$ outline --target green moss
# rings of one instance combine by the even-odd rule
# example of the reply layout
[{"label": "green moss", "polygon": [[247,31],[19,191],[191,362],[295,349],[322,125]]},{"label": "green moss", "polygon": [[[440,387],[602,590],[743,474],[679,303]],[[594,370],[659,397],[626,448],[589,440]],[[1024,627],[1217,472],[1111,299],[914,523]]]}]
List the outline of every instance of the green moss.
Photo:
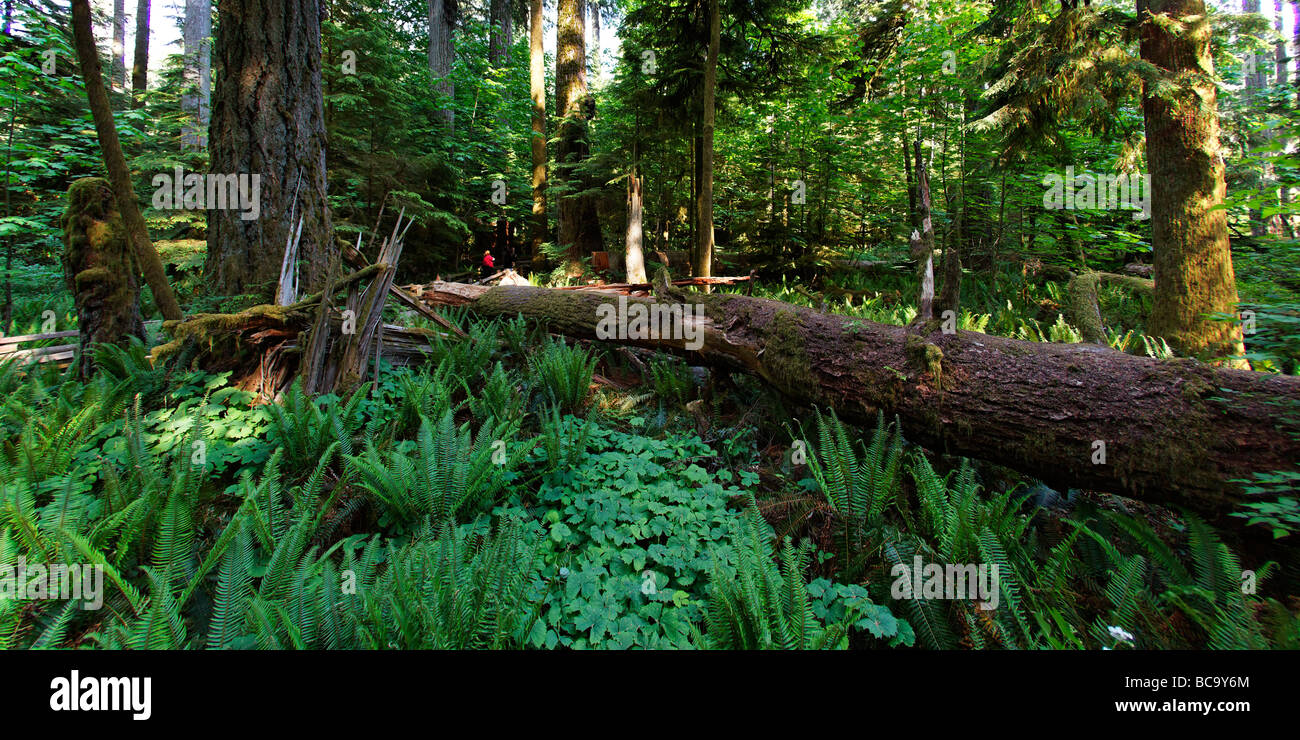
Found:
[{"label": "green moss", "polygon": [[931,375],[938,384],[942,375],[942,364],[943,354],[942,350],[938,345],[928,342],[919,335],[908,333],[905,342],[905,353],[910,364],[920,370]]},{"label": "green moss", "polygon": [[797,313],[792,310],[779,310],[763,329],[764,337],[763,364],[779,387],[799,395],[814,393],[821,386],[813,376],[811,364],[806,352],[806,340],[801,332]]},{"label": "green moss", "polygon": [[151,353],[155,362],[168,358],[176,354],[187,344],[206,344],[209,350],[222,342],[234,340],[239,329],[257,320],[268,319],[281,325],[298,324],[306,325],[311,319],[310,314],[299,306],[258,305],[237,313],[227,314],[197,314],[180,321],[166,321],[162,328],[173,337],[172,341],[154,348]]}]

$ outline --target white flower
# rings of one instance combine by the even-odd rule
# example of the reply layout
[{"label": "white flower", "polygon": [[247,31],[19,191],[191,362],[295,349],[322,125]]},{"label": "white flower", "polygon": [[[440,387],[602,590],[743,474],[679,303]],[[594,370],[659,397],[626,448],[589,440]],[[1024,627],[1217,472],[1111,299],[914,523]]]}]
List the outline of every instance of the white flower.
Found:
[{"label": "white flower", "polygon": [[1134,636],[1122,628],[1117,626],[1108,626],[1108,630],[1111,636],[1115,639],[1127,642],[1131,642],[1134,640]]},{"label": "white flower", "polygon": [[565,567],[561,567],[559,570],[559,577],[567,577],[569,574],[569,569]]}]

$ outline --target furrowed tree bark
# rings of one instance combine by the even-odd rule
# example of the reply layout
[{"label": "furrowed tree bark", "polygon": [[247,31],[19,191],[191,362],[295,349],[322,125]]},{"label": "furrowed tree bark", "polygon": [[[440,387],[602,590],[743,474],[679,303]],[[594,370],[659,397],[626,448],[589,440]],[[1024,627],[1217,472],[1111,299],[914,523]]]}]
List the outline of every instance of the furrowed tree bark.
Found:
[{"label": "furrowed tree bark", "polygon": [[535,273],[546,263],[541,247],[547,238],[546,188],[547,182],[546,114],[545,67],[543,30],[543,0],[531,0],[529,20],[530,76],[530,94],[532,105],[531,125],[532,192],[533,196],[531,230],[531,266]]},{"label": "furrowed tree bark", "polygon": [[112,20],[112,56],[110,73],[111,84],[115,90],[125,90],[127,76],[125,62],[126,57],[125,50],[126,24],[125,0],[114,0],[114,8]]},{"label": "furrowed tree bark", "polygon": [[211,5],[210,0],[186,0],[183,28],[183,89],[181,106],[187,117],[182,128],[182,147],[189,150],[196,150],[206,148],[210,115],[211,81]]},{"label": "furrowed tree bark", "polygon": [[[1238,297],[1230,252],[1225,209],[1220,208],[1226,192],[1224,159],[1220,150],[1216,84],[1210,48],[1210,25],[1203,0],[1147,0],[1142,10],[1140,46],[1141,57],[1178,86],[1159,97],[1144,83],[1143,106],[1147,153],[1152,183],[1151,213],[1155,289],[1149,331],[1182,352],[1204,359],[1244,355],[1240,323],[1209,320],[1213,313],[1236,314]],[[1244,359],[1229,362],[1244,367]],[[1184,26],[1177,34],[1170,26]]]},{"label": "furrowed tree bark", "polygon": [[720,31],[720,18],[718,0],[709,0],[708,6],[709,28],[709,37],[702,92],[702,110],[700,152],[700,171],[701,177],[697,195],[697,239],[694,269],[695,276],[710,277],[714,246],[713,201],[714,158],[714,139],[716,118],[715,103]]},{"label": "furrowed tree bark", "polygon": [[595,113],[595,103],[589,92],[586,74],[585,19],[584,6],[577,0],[559,0],[556,63],[557,113],[561,116],[556,156],[558,180],[571,192],[559,197],[558,244],[565,253],[565,274],[571,277],[580,276],[583,270],[582,258],[592,252],[604,249],[594,198],[580,193],[587,189],[587,179],[577,167],[590,156],[586,125]]},{"label": "furrowed tree bark", "polygon": [[182,314],[139,210],[128,169],[118,137],[93,35],[90,5],[88,0],[72,0],[71,6],[75,44],[101,151],[122,219],[138,261],[154,297],[155,302],[164,318],[170,320],[180,320]]},{"label": "furrowed tree bark", "polygon": [[204,270],[209,290],[220,295],[256,294],[271,298],[279,281],[286,246],[302,220],[298,254],[301,266],[299,285],[308,290],[320,289],[334,244],[327,197],[319,3],[315,0],[221,0],[215,48],[219,66],[209,137],[212,174],[261,176],[257,217],[240,208],[208,209],[208,252]]},{"label": "furrowed tree bark", "polygon": [[[702,346],[690,357],[758,376],[795,401],[832,407],[844,418],[870,423],[879,411],[899,418],[907,438],[930,449],[1004,464],[1056,485],[1107,491],[1158,504],[1182,506],[1207,515],[1222,515],[1243,499],[1236,480],[1258,471],[1293,469],[1300,460],[1300,425],[1278,413],[1279,404],[1300,404],[1300,378],[1216,367],[1187,359],[1164,361],[1128,355],[1097,345],[1032,343],[964,331],[909,336],[906,329],[821,313],[777,301],[740,296],[696,294],[677,299],[703,306],[704,318],[688,321],[702,332]],[[595,340],[599,305],[653,301],[587,291],[561,291],[525,286],[491,287],[436,282],[419,290],[419,297],[431,305],[463,305],[479,315],[511,317],[520,314],[546,324],[551,331]],[[689,329],[671,338],[617,341],[684,353]],[[1104,463],[1096,459],[1104,443]]]},{"label": "furrowed tree bark", "polygon": [[459,5],[457,0],[427,0],[429,29],[428,57],[430,72],[439,93],[447,98],[446,107],[437,111],[437,115],[450,133],[454,127],[454,107],[451,100],[454,95],[454,82],[451,77],[452,66],[454,57],[454,44],[453,31],[459,15]]},{"label": "furrowed tree bark", "polygon": [[511,10],[509,0],[491,0],[489,6],[490,23],[489,34],[489,52],[488,56],[491,67],[500,68],[508,65],[508,52],[511,41]]},{"label": "furrowed tree bark", "polygon": [[149,42],[150,0],[138,0],[135,37],[135,43],[132,76],[133,109],[144,106],[144,97],[147,87],[148,52]]}]

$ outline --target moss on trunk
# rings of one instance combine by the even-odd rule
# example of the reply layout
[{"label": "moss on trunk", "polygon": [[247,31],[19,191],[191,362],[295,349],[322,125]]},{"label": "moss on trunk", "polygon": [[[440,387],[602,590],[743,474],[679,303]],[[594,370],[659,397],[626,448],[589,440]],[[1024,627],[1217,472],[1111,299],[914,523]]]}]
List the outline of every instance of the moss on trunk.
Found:
[{"label": "moss on trunk", "polygon": [[74,298],[79,324],[79,351],[76,365],[81,378],[88,378],[93,372],[93,357],[90,350],[97,343],[125,344],[130,336],[146,338],[139,302],[140,270],[121,215],[118,211],[110,183],[102,178],[86,178],[74,182],[68,192],[68,205],[63,217],[65,251],[62,257],[65,281]]}]

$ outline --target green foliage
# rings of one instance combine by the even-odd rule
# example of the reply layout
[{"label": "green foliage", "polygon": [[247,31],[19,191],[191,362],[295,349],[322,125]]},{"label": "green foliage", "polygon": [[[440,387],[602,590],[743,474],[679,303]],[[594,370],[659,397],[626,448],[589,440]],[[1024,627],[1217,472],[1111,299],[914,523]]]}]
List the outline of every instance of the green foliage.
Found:
[{"label": "green foliage", "polygon": [[1300,499],[1296,498],[1300,490],[1300,471],[1276,471],[1267,473],[1254,473],[1253,477],[1243,489],[1248,495],[1272,498],[1264,501],[1254,500],[1248,501],[1243,505],[1244,511],[1234,512],[1232,516],[1245,518],[1250,525],[1262,524],[1270,528],[1275,539],[1285,537],[1300,530]]},{"label": "green foliage", "polygon": [[329,446],[338,443],[344,455],[350,455],[353,448],[353,439],[364,421],[358,412],[359,405],[366,396],[370,384],[364,384],[354,391],[350,399],[341,405],[336,397],[328,396],[312,399],[303,392],[298,378],[285,393],[280,404],[269,405],[273,434],[272,441],[284,451],[284,460],[293,470],[313,467]]},{"label": "green foliage", "polygon": [[573,412],[580,409],[587,397],[597,359],[584,347],[549,340],[528,357],[528,377],[540,398],[562,412]]},{"label": "green foliage", "polygon": [[[907,624],[896,619],[886,607],[872,604],[861,587],[838,587],[823,580],[808,585],[804,574],[810,563],[811,545],[805,542],[796,548],[787,536],[781,549],[779,565],[771,559],[775,535],[760,515],[752,500],[744,515],[744,526],[736,552],[736,572],[731,576],[715,571],[709,588],[706,645],[713,649],[842,649],[848,646],[848,631],[854,627],[867,630],[876,638],[897,638],[908,629]],[[838,618],[828,624],[824,620],[833,614]]]},{"label": "green foliage", "polygon": [[370,442],[362,456],[346,456],[349,465],[358,475],[358,484],[376,498],[385,513],[381,523],[409,527],[428,521],[438,523],[450,518],[468,516],[502,494],[512,475],[511,468],[523,457],[523,450],[517,444],[513,453],[509,451],[517,428],[505,422],[495,425],[484,423],[473,436],[467,423],[457,429],[452,414],[448,409],[436,423],[422,417],[413,457],[403,453],[402,447],[382,453]]},{"label": "green foliage", "polygon": [[543,520],[548,535],[547,554],[548,573],[560,573],[563,590],[552,597],[545,613],[546,634],[533,644],[575,647],[689,647],[691,624],[703,617],[707,579],[715,568],[730,574],[740,517],[728,508],[729,496],[741,495],[739,488],[722,486],[703,467],[683,460],[714,455],[696,436],[680,440],[659,440],[615,432],[567,416],[562,424],[569,429],[567,445],[581,448],[572,454],[576,463],[555,468],[543,478],[536,500],[548,510]]}]

